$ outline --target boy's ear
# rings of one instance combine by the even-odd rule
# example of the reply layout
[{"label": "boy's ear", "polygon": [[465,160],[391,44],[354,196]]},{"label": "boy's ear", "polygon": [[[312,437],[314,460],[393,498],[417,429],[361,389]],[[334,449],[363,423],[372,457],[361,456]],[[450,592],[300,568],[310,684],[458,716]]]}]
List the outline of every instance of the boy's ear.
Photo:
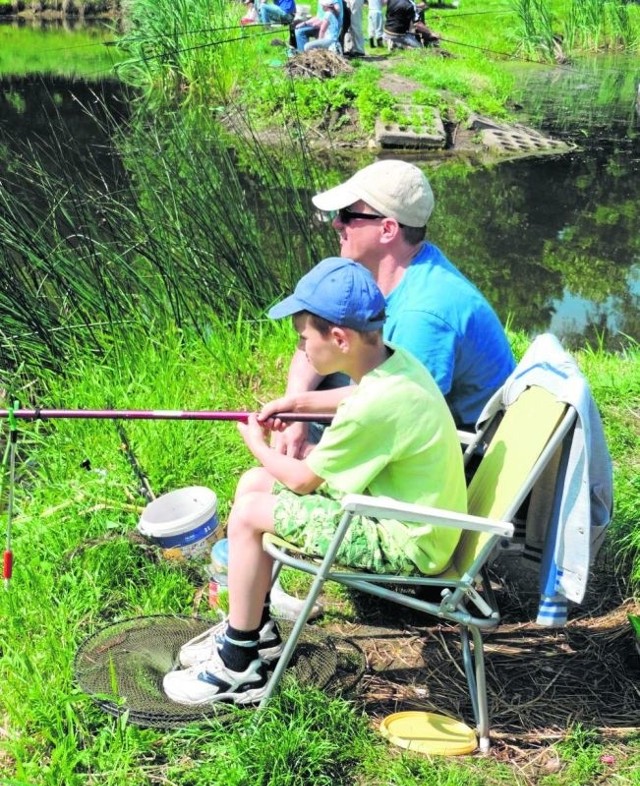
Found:
[{"label": "boy's ear", "polygon": [[339,350],[343,352],[347,351],[350,345],[350,338],[348,330],[342,327],[336,326],[332,326],[330,334]]}]

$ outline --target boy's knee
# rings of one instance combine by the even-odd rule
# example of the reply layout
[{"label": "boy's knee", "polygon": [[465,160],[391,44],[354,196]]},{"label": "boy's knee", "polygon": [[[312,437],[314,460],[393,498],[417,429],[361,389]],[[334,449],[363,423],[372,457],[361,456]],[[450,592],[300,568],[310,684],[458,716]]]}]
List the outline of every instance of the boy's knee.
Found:
[{"label": "boy's knee", "polygon": [[272,529],[272,516],[273,498],[270,493],[262,491],[250,491],[234,501],[228,520],[227,533],[230,539],[250,534],[261,533]]},{"label": "boy's knee", "polygon": [[247,528],[252,529],[256,511],[260,509],[261,500],[263,499],[263,493],[256,491],[249,491],[235,500],[231,509],[228,522],[228,534],[231,538],[240,531],[246,531]]},{"label": "boy's knee", "polygon": [[241,477],[237,486],[234,499],[236,503],[244,495],[257,491],[266,492],[270,492],[273,486],[273,477],[262,467],[254,467],[245,472]]}]

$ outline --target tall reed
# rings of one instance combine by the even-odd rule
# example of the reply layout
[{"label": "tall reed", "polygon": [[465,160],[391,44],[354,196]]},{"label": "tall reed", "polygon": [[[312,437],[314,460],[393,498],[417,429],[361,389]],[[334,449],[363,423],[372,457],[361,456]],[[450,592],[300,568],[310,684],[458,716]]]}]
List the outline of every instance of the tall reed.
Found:
[{"label": "tall reed", "polygon": [[562,22],[558,21],[552,11],[553,5],[552,0],[513,0],[513,6],[519,21],[516,33],[521,51],[528,55],[550,59],[562,56],[604,49],[636,51],[640,34],[640,14],[624,0],[571,0],[568,10],[562,14]]},{"label": "tall reed", "polygon": [[634,25],[629,12],[629,5],[619,0],[572,0],[564,28],[565,39],[569,48],[585,51],[597,51],[601,49],[636,49],[638,41],[638,24]]},{"label": "tall reed", "polygon": [[[121,164],[110,180],[90,160],[84,170],[56,166],[54,173],[44,157],[14,169],[11,188],[0,189],[0,305],[5,316],[0,344],[0,356],[8,367],[64,364],[65,346],[86,343],[101,351],[129,340],[131,324],[166,323],[195,326],[204,336],[210,328],[212,313],[233,323],[240,312],[259,315],[284,290],[290,288],[301,272],[323,256],[334,234],[328,225],[315,225],[309,197],[319,178],[302,141],[285,149],[267,148],[247,130],[243,141],[232,146],[201,113],[139,115],[119,140]],[[62,149],[49,154],[64,161]]]},{"label": "tall reed", "polygon": [[131,6],[128,16],[128,30],[120,42],[120,47],[131,55],[121,67],[121,71],[128,80],[147,88],[153,88],[162,95],[181,101],[196,102],[204,96],[214,96],[224,103],[231,98],[240,78],[253,68],[258,66],[253,49],[243,45],[261,33],[261,29],[243,30],[239,23],[241,8],[237,3],[226,0],[137,0]]},{"label": "tall reed", "polygon": [[548,0],[514,0],[514,8],[519,22],[516,32],[519,42],[519,47],[524,54],[529,55],[542,56],[549,59],[553,58],[556,43],[554,35],[552,14]]}]

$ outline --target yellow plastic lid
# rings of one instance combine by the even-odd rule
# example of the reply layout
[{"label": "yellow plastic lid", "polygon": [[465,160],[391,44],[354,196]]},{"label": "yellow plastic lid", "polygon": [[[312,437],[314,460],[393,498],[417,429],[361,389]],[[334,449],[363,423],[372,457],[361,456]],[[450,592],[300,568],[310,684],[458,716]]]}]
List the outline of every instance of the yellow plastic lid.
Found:
[{"label": "yellow plastic lid", "polygon": [[462,755],[472,753],[477,746],[477,739],[474,731],[460,721],[440,714],[416,711],[408,711],[393,714],[385,718],[380,725],[380,733],[394,744],[412,751],[434,755]]}]

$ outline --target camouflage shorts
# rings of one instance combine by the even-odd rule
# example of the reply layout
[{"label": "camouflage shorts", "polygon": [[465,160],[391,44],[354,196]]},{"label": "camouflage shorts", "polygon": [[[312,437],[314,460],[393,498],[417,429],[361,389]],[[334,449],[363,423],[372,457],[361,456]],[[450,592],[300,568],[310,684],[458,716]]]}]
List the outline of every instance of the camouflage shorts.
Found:
[{"label": "camouflage shorts", "polygon": [[[312,494],[298,495],[277,483],[272,491],[277,497],[274,513],[274,526],[277,535],[302,549],[307,555],[324,556],[341,519],[341,502],[322,491],[322,487]],[[392,545],[385,542],[383,524],[373,519],[358,516],[351,523],[338,551],[336,561],[342,565],[377,573],[409,574],[415,572],[415,565],[401,553],[395,553]]]}]

